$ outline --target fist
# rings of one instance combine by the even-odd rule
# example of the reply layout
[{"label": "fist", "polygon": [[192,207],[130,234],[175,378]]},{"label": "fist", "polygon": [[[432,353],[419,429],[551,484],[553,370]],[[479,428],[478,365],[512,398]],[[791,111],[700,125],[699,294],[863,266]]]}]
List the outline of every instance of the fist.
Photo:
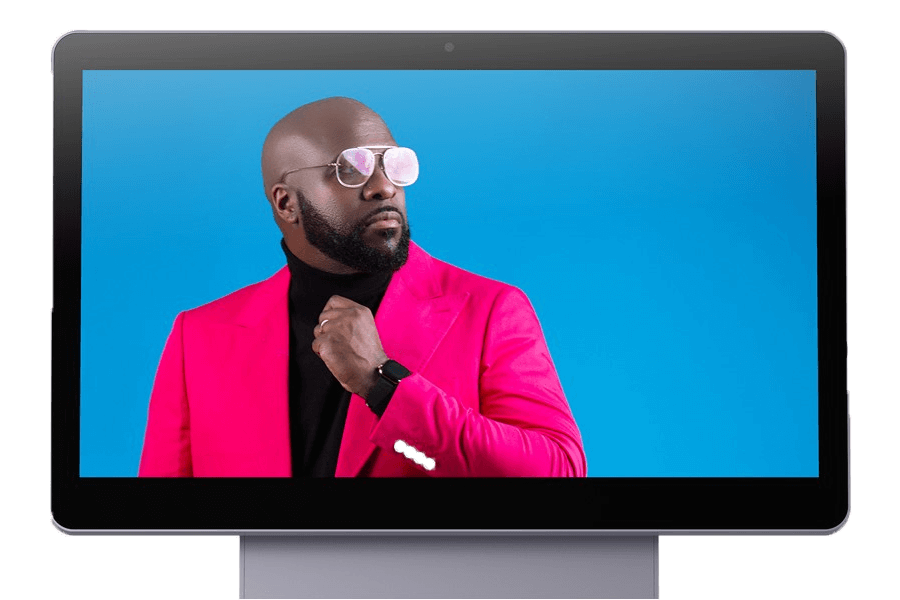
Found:
[{"label": "fist", "polygon": [[327,367],[344,389],[365,399],[377,380],[376,368],[388,360],[381,343],[371,311],[366,307],[346,298],[335,295],[329,299],[319,317],[319,323],[314,329],[313,351],[321,358]]}]

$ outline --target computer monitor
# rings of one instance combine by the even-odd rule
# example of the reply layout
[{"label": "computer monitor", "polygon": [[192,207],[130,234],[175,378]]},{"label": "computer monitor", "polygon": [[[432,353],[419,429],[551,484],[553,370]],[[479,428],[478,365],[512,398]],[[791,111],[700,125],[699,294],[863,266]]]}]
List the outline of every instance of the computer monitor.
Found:
[{"label": "computer monitor", "polygon": [[60,527],[72,532],[169,531],[231,532],[253,546],[261,533],[408,535],[566,536],[568,542],[610,533],[834,531],[847,517],[844,56],[840,43],[825,33],[74,33],[61,39],[55,50],[53,414],[53,514]]}]

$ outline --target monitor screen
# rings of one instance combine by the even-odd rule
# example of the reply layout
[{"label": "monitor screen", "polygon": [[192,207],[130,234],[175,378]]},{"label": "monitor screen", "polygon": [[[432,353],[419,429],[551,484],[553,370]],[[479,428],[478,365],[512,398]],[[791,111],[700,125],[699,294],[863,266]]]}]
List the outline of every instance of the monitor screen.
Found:
[{"label": "monitor screen", "polygon": [[404,191],[411,239],[435,259],[521,289],[534,307],[585,450],[588,477],[816,477],[818,473],[818,411],[815,72],[811,71],[300,71],[103,71],[84,71],[80,472],[83,477],[137,476],[154,376],[176,315],[267,278],[287,264],[259,166],[264,141],[273,125],[299,106],[333,96],[356,98],[383,118],[397,143],[414,149],[421,169],[417,180]]},{"label": "monitor screen", "polygon": [[[323,516],[322,528],[479,528],[802,529],[797,514],[725,521],[659,508],[658,493],[670,494],[677,507],[707,493],[752,499],[781,489],[785,508],[828,496],[817,523],[840,524],[840,436],[842,346],[843,264],[823,264],[824,253],[843,252],[842,151],[832,146],[830,112],[844,114],[832,93],[832,37],[785,38],[798,57],[780,56],[758,38],[630,39],[590,37],[578,44],[649,44],[645,51],[575,60],[557,45],[556,63],[541,62],[524,43],[508,52],[524,57],[521,65],[468,48],[488,41],[472,33],[445,43],[432,35],[434,55],[413,60],[396,38],[396,60],[336,65],[315,58],[290,66],[254,53],[252,68],[225,51],[172,64],[174,54],[82,61],[68,76],[79,89],[77,187],[79,199],[77,329],[77,411],[64,433],[77,454],[66,465],[85,489],[203,495],[224,489],[273,490],[325,506],[354,489],[413,491],[439,496],[451,490],[490,489],[496,494],[554,493],[574,506],[571,518],[411,518],[386,514],[377,523]],[[252,516],[250,504],[219,516],[174,514],[118,520],[113,527],[308,529],[313,523]],[[716,43],[741,49],[729,58],[716,57]],[[623,508],[639,495],[644,512]]]}]

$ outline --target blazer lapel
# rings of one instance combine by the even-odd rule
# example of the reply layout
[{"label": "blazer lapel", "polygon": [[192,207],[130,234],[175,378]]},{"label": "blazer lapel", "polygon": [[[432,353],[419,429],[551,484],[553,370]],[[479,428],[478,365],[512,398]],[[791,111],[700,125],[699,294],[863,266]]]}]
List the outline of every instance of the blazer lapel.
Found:
[{"label": "blazer lapel", "polygon": [[[414,372],[421,372],[461,311],[468,295],[443,295],[434,267],[433,259],[416,245],[411,242],[408,261],[393,277],[375,316],[375,323],[386,354]],[[352,394],[344,429],[336,470],[336,477],[356,477],[378,447],[368,440],[378,420],[361,397]]]}]

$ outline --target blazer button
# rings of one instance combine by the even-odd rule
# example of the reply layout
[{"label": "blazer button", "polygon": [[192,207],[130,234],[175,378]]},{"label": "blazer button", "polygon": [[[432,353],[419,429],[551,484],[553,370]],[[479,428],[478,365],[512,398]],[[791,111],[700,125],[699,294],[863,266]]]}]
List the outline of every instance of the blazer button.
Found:
[{"label": "blazer button", "polygon": [[422,464],[422,465],[425,469],[430,471],[435,469],[436,463],[434,459],[432,458],[426,458]]},{"label": "blazer button", "polygon": [[411,459],[418,453],[417,449],[410,445],[407,445],[406,449],[402,452],[406,457]]},{"label": "blazer button", "polygon": [[415,463],[420,465],[424,465],[425,462],[427,457],[422,452],[418,452],[418,453],[414,455],[412,459]]},{"label": "blazer button", "polygon": [[407,444],[402,440],[397,440],[393,446],[395,451],[399,453],[403,453],[407,447]]}]

